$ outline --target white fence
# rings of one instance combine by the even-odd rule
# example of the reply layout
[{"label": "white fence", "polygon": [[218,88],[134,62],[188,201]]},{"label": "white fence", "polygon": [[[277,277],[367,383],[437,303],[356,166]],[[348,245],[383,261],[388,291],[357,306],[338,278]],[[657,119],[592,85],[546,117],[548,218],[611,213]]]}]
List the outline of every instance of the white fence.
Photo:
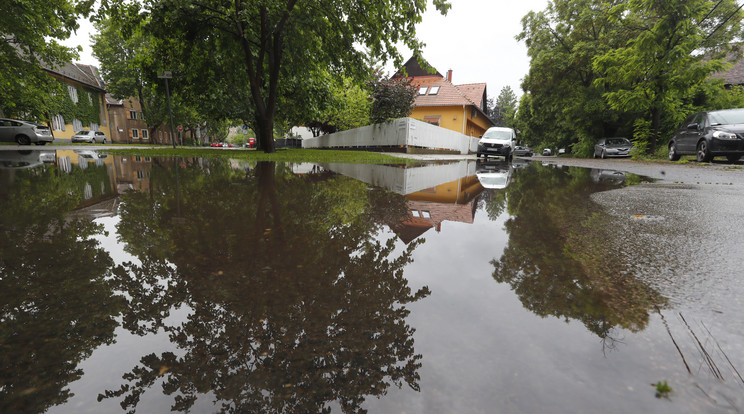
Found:
[{"label": "white fence", "polygon": [[384,123],[377,124],[303,140],[303,148],[359,148],[374,147],[407,148],[414,147],[441,150],[459,151],[462,155],[477,151],[478,138],[468,136],[421,121],[410,118],[401,118]]},{"label": "white fence", "polygon": [[409,194],[462,178],[476,175],[476,162],[463,160],[444,164],[432,164],[421,166],[409,167],[363,164],[339,164],[333,163],[321,164],[324,168],[375,186],[387,189],[403,195]]}]

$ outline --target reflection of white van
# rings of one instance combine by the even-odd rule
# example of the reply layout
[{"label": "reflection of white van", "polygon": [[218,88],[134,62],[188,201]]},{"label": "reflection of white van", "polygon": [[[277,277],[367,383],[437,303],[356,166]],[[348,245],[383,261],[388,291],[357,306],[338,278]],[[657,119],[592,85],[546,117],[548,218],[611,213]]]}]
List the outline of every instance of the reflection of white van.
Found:
[{"label": "reflection of white van", "polygon": [[506,161],[481,161],[479,160],[476,165],[476,175],[482,187],[489,189],[504,189],[509,185],[512,173],[512,164]]},{"label": "reflection of white van", "polygon": [[510,128],[500,127],[490,127],[478,142],[477,157],[500,156],[504,157],[508,160],[511,160],[513,155],[513,150],[516,145],[516,134],[514,130]]}]

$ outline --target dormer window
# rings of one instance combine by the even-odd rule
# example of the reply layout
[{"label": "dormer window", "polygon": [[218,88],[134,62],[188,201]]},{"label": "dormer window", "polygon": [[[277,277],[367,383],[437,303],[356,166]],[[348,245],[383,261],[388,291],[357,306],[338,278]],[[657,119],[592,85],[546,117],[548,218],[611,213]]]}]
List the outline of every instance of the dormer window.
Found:
[{"label": "dormer window", "polygon": [[436,95],[438,92],[440,88],[440,86],[432,86],[429,92],[429,95]]},{"label": "dormer window", "polygon": [[423,86],[419,88],[418,95],[426,95],[428,88],[428,86]]}]

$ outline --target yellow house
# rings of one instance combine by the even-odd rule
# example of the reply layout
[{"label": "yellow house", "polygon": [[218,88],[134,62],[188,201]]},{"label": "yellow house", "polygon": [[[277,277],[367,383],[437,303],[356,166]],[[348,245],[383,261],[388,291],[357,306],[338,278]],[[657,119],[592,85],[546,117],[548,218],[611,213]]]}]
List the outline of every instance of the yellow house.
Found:
[{"label": "yellow house", "polygon": [[495,125],[486,114],[487,91],[485,83],[480,83],[457,85],[452,84],[452,70],[448,70],[446,78],[438,72],[430,73],[421,66],[423,59],[414,55],[404,64],[405,72],[401,70],[392,77],[396,78],[409,77],[418,90],[414,105],[414,109],[410,117],[470,136],[479,137],[489,128]]},{"label": "yellow house", "polygon": [[105,97],[105,86],[99,75],[96,67],[92,66],[68,62],[60,67],[44,67],[45,72],[65,85],[68,96],[56,96],[52,98],[57,104],[57,113],[50,113],[52,132],[56,139],[68,140],[77,132],[84,129],[104,132],[107,137],[111,136],[107,120],[108,115]]}]

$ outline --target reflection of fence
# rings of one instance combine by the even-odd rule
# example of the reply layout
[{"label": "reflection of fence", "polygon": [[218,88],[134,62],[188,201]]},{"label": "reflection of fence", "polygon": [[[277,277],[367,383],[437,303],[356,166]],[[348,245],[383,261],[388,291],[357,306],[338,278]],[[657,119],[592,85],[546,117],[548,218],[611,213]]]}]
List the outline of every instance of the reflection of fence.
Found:
[{"label": "reflection of fence", "polygon": [[478,138],[469,136],[410,118],[401,118],[384,123],[377,124],[303,140],[302,144],[303,148],[330,148],[405,149],[420,148],[455,151],[464,154],[477,151],[477,144]]},{"label": "reflection of fence", "polygon": [[275,147],[278,148],[302,148],[302,139],[296,138],[287,138],[283,139],[279,139],[275,140]]}]

